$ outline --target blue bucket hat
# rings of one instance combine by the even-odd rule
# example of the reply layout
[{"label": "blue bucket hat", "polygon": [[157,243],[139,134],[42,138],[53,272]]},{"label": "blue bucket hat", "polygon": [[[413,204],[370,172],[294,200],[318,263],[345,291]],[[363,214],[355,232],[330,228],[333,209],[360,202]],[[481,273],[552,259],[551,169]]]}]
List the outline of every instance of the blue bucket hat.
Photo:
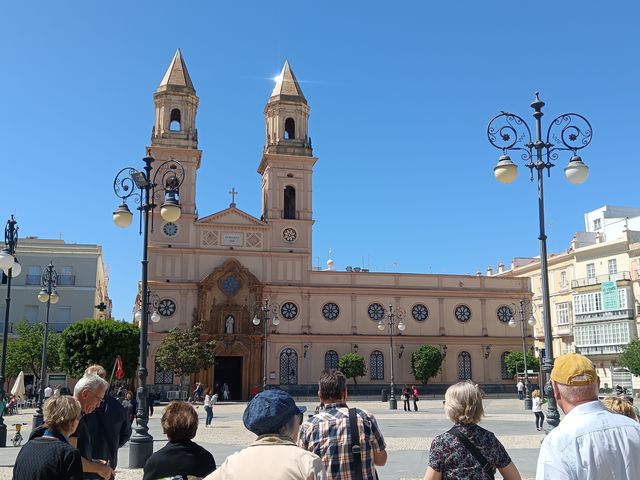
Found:
[{"label": "blue bucket hat", "polygon": [[245,410],[243,416],[243,422],[246,428],[258,436],[277,432],[285,424],[296,414],[302,414],[306,411],[306,407],[298,407],[293,399],[286,391],[275,389],[260,392],[250,401]]}]

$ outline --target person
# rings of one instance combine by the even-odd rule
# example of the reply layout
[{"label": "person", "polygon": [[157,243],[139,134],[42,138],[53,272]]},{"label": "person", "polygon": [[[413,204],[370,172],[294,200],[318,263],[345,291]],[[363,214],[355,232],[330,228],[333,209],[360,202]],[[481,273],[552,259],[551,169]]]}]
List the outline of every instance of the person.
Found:
[{"label": "person", "polygon": [[205,427],[210,427],[212,422],[213,416],[213,402],[210,388],[206,390],[204,400],[204,407],[206,414]]},{"label": "person", "polygon": [[43,408],[45,429],[42,436],[29,440],[21,449],[15,461],[13,476],[13,480],[44,480],[57,479],[82,480],[83,474],[81,457],[79,451],[70,445],[69,436],[75,431],[80,420],[81,412],[80,402],[69,396],[57,396],[46,401]]},{"label": "person", "polygon": [[223,399],[224,401],[228,401],[230,397],[230,392],[228,384],[225,382],[223,385],[222,389],[223,391]]},{"label": "person", "polygon": [[154,412],[155,398],[154,394],[149,390],[147,392],[147,399],[148,417],[152,417]]},{"label": "person", "polygon": [[27,399],[32,399],[34,396],[34,390],[33,383],[28,383],[25,388],[25,392],[27,397]]},{"label": "person", "polygon": [[[346,377],[340,372],[334,369],[321,371],[318,394],[326,409],[309,419],[301,425],[298,438],[298,445],[304,449],[314,453],[322,459],[329,480],[345,480],[354,478],[354,456],[351,449],[351,438],[356,436],[350,425],[350,409],[346,403],[347,397]],[[361,473],[363,480],[376,479],[375,466],[385,466],[387,459],[386,445],[374,415],[363,410],[354,408],[358,442],[361,450]]]},{"label": "person", "polygon": [[122,402],[122,406],[126,411],[128,420],[131,425],[136,417],[137,411],[137,402],[134,395],[132,391],[128,390],[126,393]]},{"label": "person", "polygon": [[417,403],[419,400],[419,393],[417,387],[414,385],[412,385],[411,390],[412,388],[412,393],[413,405],[414,411],[418,411],[418,408]]},{"label": "person", "polygon": [[198,402],[203,400],[202,399],[203,388],[201,383],[197,382],[194,391],[194,402]]},{"label": "person", "polygon": [[[96,474],[105,479],[110,479],[113,475],[113,471],[105,459],[100,459],[93,455],[92,449],[91,438],[87,425],[83,417],[78,424],[75,430],[70,436],[70,441],[71,445],[78,449],[81,455],[82,467],[84,475]],[[92,374],[83,376],[75,385],[73,397],[80,403],[82,414],[86,415],[94,411],[100,404],[108,388],[108,383],[100,377]],[[29,440],[43,436],[46,430],[46,424],[32,430]]]},{"label": "person", "polygon": [[640,411],[637,406],[634,405],[634,399],[632,395],[628,395],[624,397],[625,400],[630,403],[630,404],[633,408],[638,419],[640,422]]},{"label": "person", "polygon": [[44,389],[44,398],[45,400],[51,397],[53,393],[53,390],[50,385],[46,385],[48,386]]},{"label": "person", "polygon": [[555,361],[550,378],[554,397],[565,415],[561,423],[548,434],[541,445],[537,465],[536,480],[577,479],[593,479],[610,478],[618,480],[640,479],[640,424],[622,415],[609,412],[598,399],[599,383],[595,368],[589,359],[579,354],[572,353],[560,356]]},{"label": "person", "polygon": [[254,384],[251,390],[250,395],[250,399],[251,399],[257,395],[260,391],[258,384]]},{"label": "person", "polygon": [[410,404],[410,391],[409,387],[405,384],[403,387],[402,393],[403,407],[404,411],[408,411],[409,412],[411,411]]},{"label": "person", "polygon": [[[132,430],[126,409],[113,396],[106,394],[97,408],[91,413],[84,417],[91,439],[93,457],[107,460],[112,467],[116,469],[118,462],[118,449],[124,446],[131,436]],[[107,372],[101,365],[94,364],[85,369],[85,376],[94,374],[106,380]]]},{"label": "person", "polygon": [[636,421],[638,421],[633,405],[629,403],[626,399],[618,397],[607,397],[602,400],[602,403],[608,411],[626,416]]},{"label": "person", "polygon": [[62,394],[60,392],[61,386],[60,384],[56,384],[53,390],[53,396],[58,397]]},{"label": "person", "polygon": [[294,399],[287,393],[281,390],[273,389],[258,393],[248,404],[243,415],[243,423],[248,430],[259,437],[246,448],[227,457],[223,464],[204,480],[220,480],[254,478],[265,480],[323,480],[327,478],[321,459],[315,454],[299,448],[295,442],[305,409],[296,405]]},{"label": "person", "polygon": [[[216,463],[211,453],[191,440],[196,436],[198,425],[198,414],[190,403],[183,401],[172,401],[165,409],[161,419],[161,424],[164,432],[167,436],[169,441],[165,446],[150,456],[144,466],[143,480],[157,480],[175,476],[186,476],[204,477],[216,469]],[[251,467],[255,469],[255,464]]]},{"label": "person", "polygon": [[[453,428],[435,437],[432,442],[429,454],[428,466],[424,476],[424,480],[481,479],[494,479],[493,474],[497,468],[505,480],[520,480],[521,476],[504,447],[494,434],[478,425],[484,413],[481,391],[472,381],[461,381],[448,388],[445,394],[444,408],[447,416],[454,424]],[[470,442],[481,454],[487,463],[483,470],[481,460],[469,450],[463,441]]]},{"label": "person", "polygon": [[540,432],[543,428],[544,420],[544,414],[542,411],[542,402],[541,393],[539,389],[535,389],[532,393],[532,411],[535,416],[536,429]]},{"label": "person", "polygon": [[524,385],[521,379],[519,379],[516,386],[517,387],[518,395],[519,400],[523,400],[524,396]]}]

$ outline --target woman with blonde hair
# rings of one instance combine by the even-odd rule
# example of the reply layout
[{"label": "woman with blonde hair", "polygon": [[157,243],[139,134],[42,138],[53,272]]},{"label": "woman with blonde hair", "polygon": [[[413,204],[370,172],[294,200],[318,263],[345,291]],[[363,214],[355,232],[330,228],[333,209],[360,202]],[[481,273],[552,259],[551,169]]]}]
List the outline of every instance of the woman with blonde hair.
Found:
[{"label": "woman with blonde hair", "polygon": [[81,457],[79,451],[70,445],[69,436],[75,432],[81,416],[81,405],[74,397],[64,395],[50,398],[44,403],[44,417],[46,429],[43,436],[34,438],[24,445],[17,456],[13,473],[13,480],[44,480],[59,479],[82,480],[83,474]]},{"label": "woman with blonde hair", "polygon": [[535,416],[536,428],[539,432],[543,429],[544,419],[544,415],[542,411],[542,402],[541,393],[539,389],[535,389],[532,393],[532,410]]},{"label": "woman with blonde hair", "polygon": [[448,388],[445,395],[445,412],[454,425],[450,430],[434,438],[429,453],[429,463],[423,480],[476,480],[493,479],[497,468],[505,480],[521,480],[520,474],[503,446],[494,434],[477,425],[484,414],[481,390],[470,381],[464,381],[455,384]]},{"label": "woman with blonde hair", "polygon": [[635,410],[632,404],[623,398],[617,397],[607,397],[602,400],[602,404],[606,407],[605,408],[611,412],[620,414],[628,417],[636,421],[638,421]]}]

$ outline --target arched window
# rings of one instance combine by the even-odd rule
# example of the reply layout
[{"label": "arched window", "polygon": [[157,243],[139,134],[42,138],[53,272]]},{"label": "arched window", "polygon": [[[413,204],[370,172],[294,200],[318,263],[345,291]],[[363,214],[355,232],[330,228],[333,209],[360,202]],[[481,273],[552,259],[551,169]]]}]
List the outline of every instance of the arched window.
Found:
[{"label": "arched window", "polygon": [[469,353],[465,351],[459,353],[458,358],[458,376],[459,380],[468,380],[472,378],[471,357]]},{"label": "arched window", "polygon": [[285,133],[284,138],[287,139],[295,139],[295,122],[293,118],[286,118],[285,121]]},{"label": "arched window", "polygon": [[284,190],[284,209],[283,213],[284,215],[284,219],[296,219],[296,195],[295,188],[291,186],[286,186]]},{"label": "arched window", "polygon": [[338,361],[339,360],[337,352],[330,350],[325,353],[325,369],[337,369]]},{"label": "arched window", "polygon": [[501,354],[500,361],[501,370],[502,378],[503,380],[507,380],[512,379],[512,375],[510,375],[507,369],[506,362],[506,356],[511,352],[505,352]]},{"label": "arched window", "polygon": [[296,350],[289,348],[285,348],[280,354],[280,385],[294,385],[298,384],[298,356]]},{"label": "arched window", "polygon": [[384,380],[384,357],[381,351],[376,350],[371,353],[370,358],[370,376],[371,380]]},{"label": "arched window", "polygon": [[167,370],[163,370],[159,365],[156,358],[154,376],[154,383],[160,385],[172,385],[174,376],[172,369]]},{"label": "arched window", "polygon": [[171,112],[170,117],[170,121],[169,130],[172,131],[181,131],[181,113],[179,109],[173,109]]}]

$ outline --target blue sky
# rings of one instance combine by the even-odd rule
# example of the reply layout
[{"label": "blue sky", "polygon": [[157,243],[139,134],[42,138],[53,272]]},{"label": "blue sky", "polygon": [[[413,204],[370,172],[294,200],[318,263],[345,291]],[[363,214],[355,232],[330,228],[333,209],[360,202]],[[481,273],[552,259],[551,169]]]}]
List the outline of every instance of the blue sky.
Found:
[{"label": "blue sky", "polygon": [[575,187],[564,180],[562,170],[569,158],[561,157],[546,184],[546,221],[550,252],[566,249],[574,232],[583,229],[583,213],[605,204],[638,206],[636,187],[639,165],[633,142],[639,134],[640,86],[637,28],[640,7],[634,2],[557,1],[360,2],[204,2],[171,2],[159,0],[128,2],[5,2],[0,13],[0,95],[2,99],[0,167],[4,178],[0,217],[15,213],[23,235],[102,245],[111,273],[110,289],[116,318],[130,317],[140,271],[142,242],[135,229],[118,230],[110,218],[118,203],[112,189],[113,176],[124,166],[141,166],[153,123],[153,94],[177,47],[181,48],[200,100],[197,122],[203,159],[199,172],[197,204],[201,217],[228,207],[230,187],[238,189],[237,206],[253,215],[260,215],[260,177],[256,172],[264,139],[263,110],[281,66],[288,59],[311,106],[310,133],[318,160],[314,173],[314,263],[325,264],[331,247],[336,268],[362,265],[373,270],[433,273],[471,273],[517,256],[538,255],[536,188],[521,165],[517,181],[504,187],[492,177],[499,153],[486,140],[486,123],[502,109],[530,118],[532,95],[537,89],[546,103],[544,121],[571,110],[585,115],[594,127],[593,142],[581,155],[590,168],[589,182]]}]

